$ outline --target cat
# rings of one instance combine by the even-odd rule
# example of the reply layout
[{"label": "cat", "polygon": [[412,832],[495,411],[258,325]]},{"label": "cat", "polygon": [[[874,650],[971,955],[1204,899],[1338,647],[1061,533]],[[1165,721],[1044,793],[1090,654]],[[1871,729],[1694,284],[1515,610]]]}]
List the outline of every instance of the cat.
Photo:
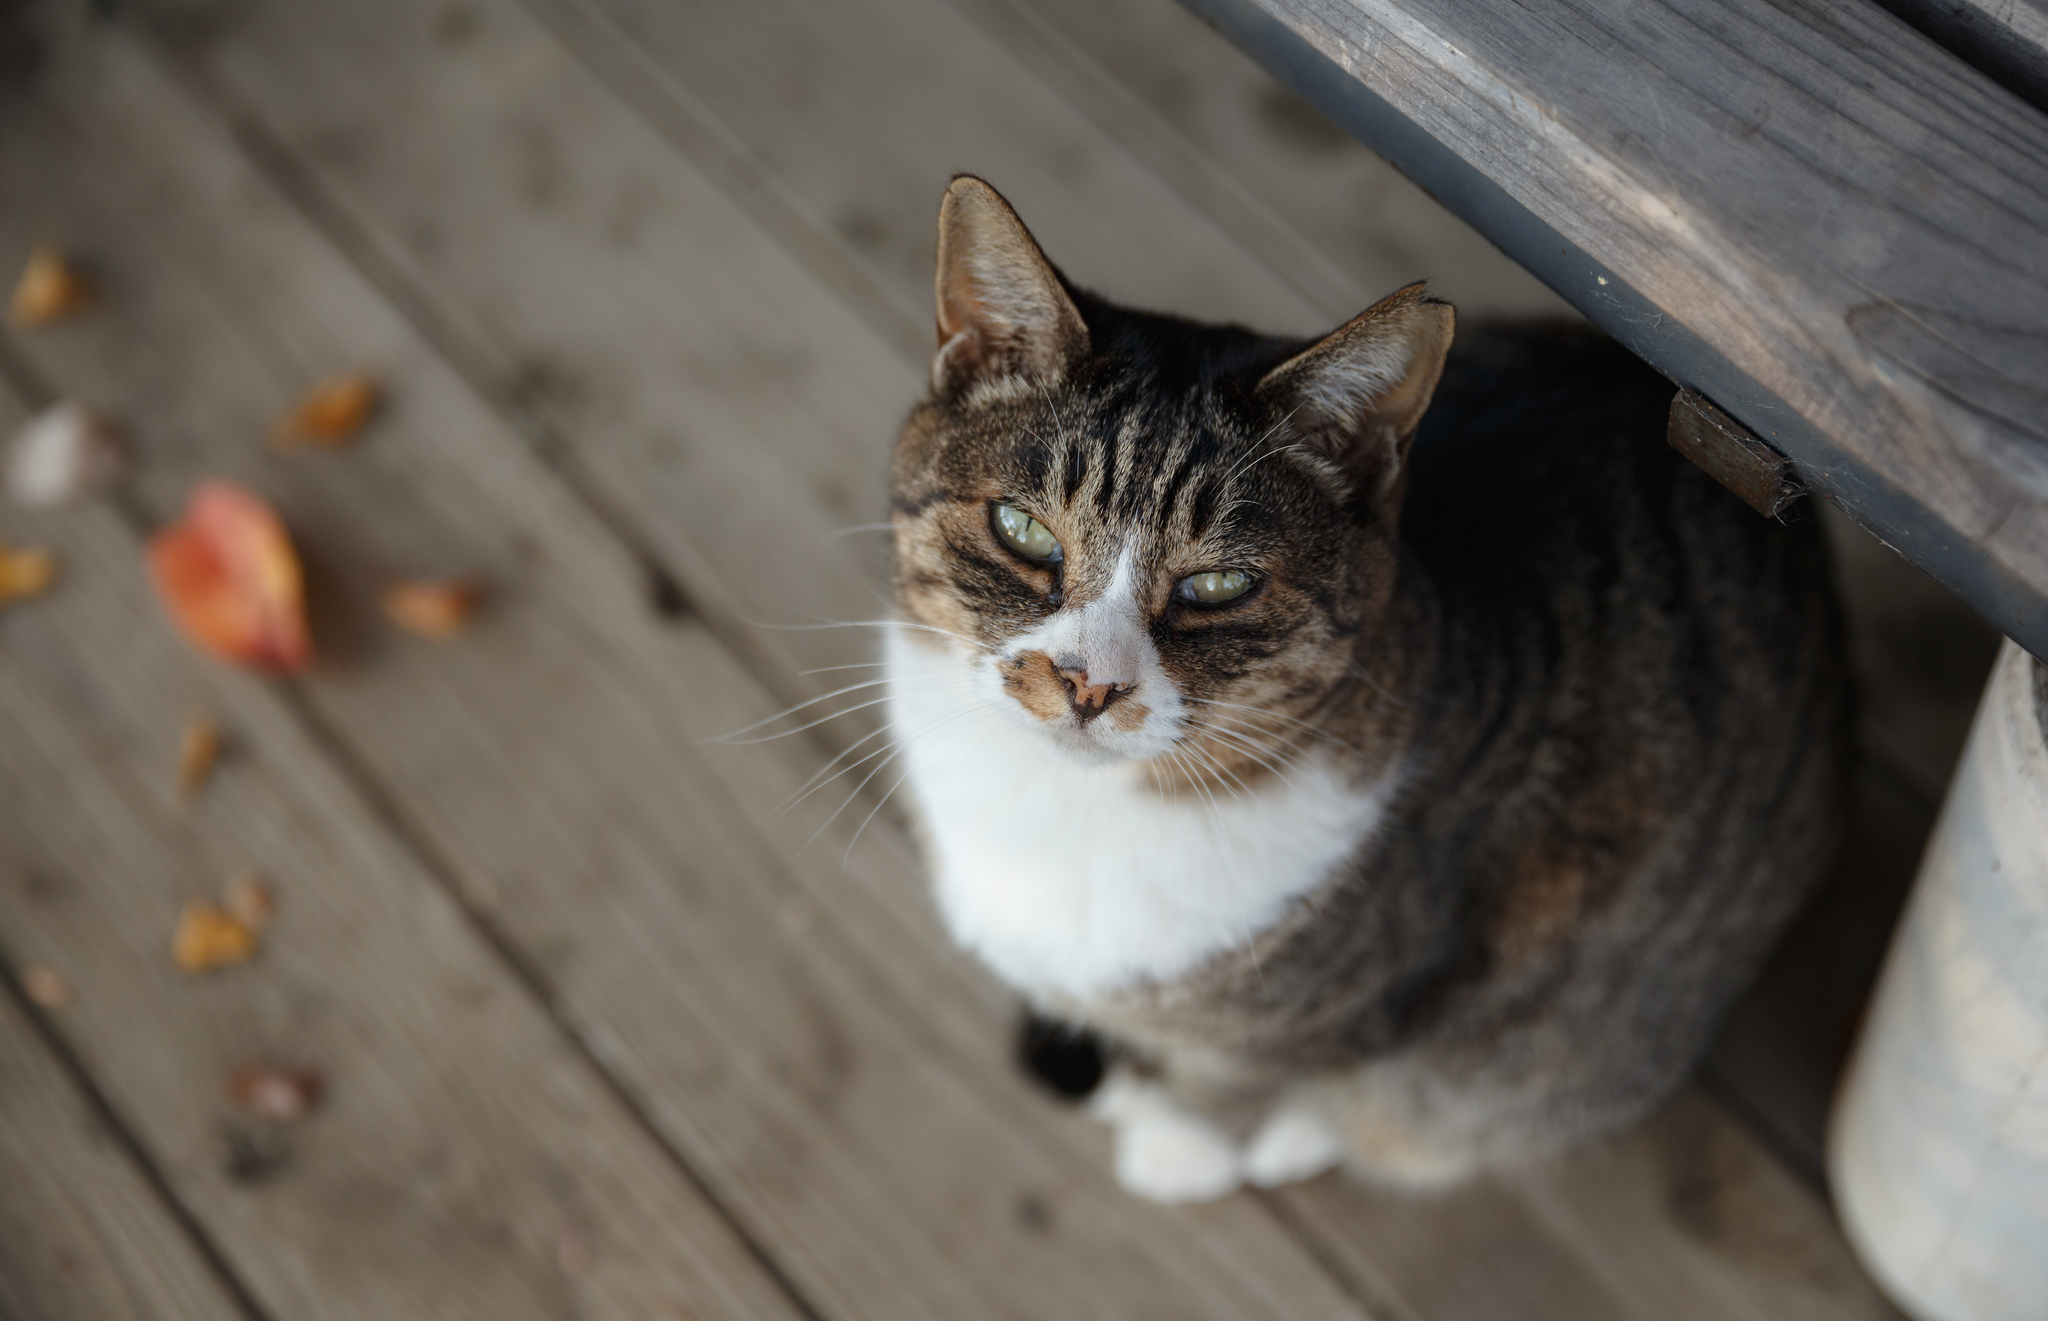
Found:
[{"label": "cat", "polygon": [[888,718],[944,925],[1035,1008],[1114,1042],[1114,1067],[1091,1104],[1114,1128],[1114,1172],[1132,1193],[1175,1202],[1307,1178],[1339,1165],[1395,1187],[1436,1188],[1639,1121],[1685,1080],[1722,1015],[1831,859],[1844,809],[1848,716],[1842,629],[1817,524],[1761,519],[1662,443],[1671,386],[1597,331],[1560,324],[1479,330],[1453,348],[1454,310],[1414,284],[1319,340],[1306,342],[1120,308],[1067,282],[993,187],[961,175],[940,208],[932,387],[902,428],[890,467],[897,623],[884,642]]}]

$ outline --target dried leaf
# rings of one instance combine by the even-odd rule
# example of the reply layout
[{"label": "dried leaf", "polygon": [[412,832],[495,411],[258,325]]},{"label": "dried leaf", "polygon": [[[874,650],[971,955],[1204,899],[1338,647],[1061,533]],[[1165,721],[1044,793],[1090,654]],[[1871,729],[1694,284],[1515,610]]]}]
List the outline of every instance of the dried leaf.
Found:
[{"label": "dried leaf", "polygon": [[313,655],[305,618],[301,566],[282,522],[262,499],[235,485],[217,480],[201,483],[192,494],[183,520],[152,537],[148,552],[150,571],[159,594],[180,630],[200,651],[275,674],[303,669]]},{"label": "dried leaf", "polygon": [[253,932],[259,933],[268,926],[275,912],[275,899],[270,889],[253,872],[244,872],[231,879],[224,892],[224,902],[227,912]]},{"label": "dried leaf", "polygon": [[272,444],[279,449],[290,449],[309,444],[338,449],[353,440],[376,408],[382,393],[376,378],[359,373],[326,380],[306,393],[292,411],[277,420],[271,431]]},{"label": "dried leaf", "polygon": [[19,329],[33,329],[83,309],[91,302],[91,287],[66,260],[60,251],[50,245],[38,245],[32,252],[16,284],[9,305],[9,319]]},{"label": "dried leaf", "polygon": [[187,720],[182,734],[177,769],[177,786],[180,797],[188,801],[197,797],[209,778],[220,751],[220,737],[217,725],[210,719],[195,715]]},{"label": "dried leaf", "polygon": [[192,900],[183,909],[173,940],[173,955],[178,967],[187,973],[198,974],[246,962],[258,949],[258,937],[250,927],[228,912],[208,901]]},{"label": "dried leaf", "polygon": [[53,969],[42,966],[28,966],[21,972],[21,984],[24,992],[33,1003],[45,1009],[59,1009],[69,1004],[73,994],[68,981]]},{"label": "dried leaf", "polygon": [[436,640],[452,638],[463,631],[471,614],[487,593],[487,586],[477,577],[466,576],[452,579],[404,581],[392,584],[382,594],[382,605],[388,617],[402,628],[421,637]]},{"label": "dried leaf", "polygon": [[52,508],[72,502],[98,488],[118,473],[122,460],[119,445],[110,424],[76,401],[66,400],[50,407],[23,425],[16,433],[5,459],[5,481],[8,495],[15,503],[28,508]]},{"label": "dried leaf", "polygon": [[233,1102],[257,1118],[273,1124],[291,1124],[306,1118],[317,1106],[324,1088],[324,1077],[316,1070],[289,1070],[253,1064],[237,1068],[230,1077],[228,1091]]},{"label": "dried leaf", "polygon": [[0,608],[15,601],[39,596],[50,588],[55,579],[56,565],[54,555],[47,548],[33,547],[16,549],[0,544]]}]

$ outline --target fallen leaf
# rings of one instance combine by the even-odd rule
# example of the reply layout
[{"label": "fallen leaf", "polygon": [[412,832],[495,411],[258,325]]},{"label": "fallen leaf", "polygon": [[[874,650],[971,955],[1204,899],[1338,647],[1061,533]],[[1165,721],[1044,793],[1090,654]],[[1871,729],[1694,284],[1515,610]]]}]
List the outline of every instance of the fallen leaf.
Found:
[{"label": "fallen leaf", "polygon": [[402,628],[421,637],[436,640],[452,638],[463,631],[471,614],[487,592],[487,586],[478,578],[466,576],[447,580],[417,580],[394,583],[385,589],[381,598],[386,615]]},{"label": "fallen leaf", "polygon": [[119,444],[110,425],[78,401],[66,400],[51,406],[28,421],[15,434],[5,460],[5,484],[10,499],[25,508],[53,508],[77,500],[110,480],[120,470],[121,458]]},{"label": "fallen leaf", "polygon": [[225,660],[280,674],[301,670],[311,659],[312,649],[305,619],[301,565],[281,520],[261,498],[228,482],[212,480],[201,483],[190,496],[184,518],[151,538],[148,551],[149,568],[159,594],[180,631],[200,650]]},{"label": "fallen leaf", "polygon": [[54,246],[38,245],[33,250],[16,284],[9,305],[9,319],[19,329],[33,329],[83,309],[91,302],[91,287]]},{"label": "fallen leaf", "polygon": [[177,768],[177,787],[180,797],[188,801],[196,798],[209,779],[220,750],[220,737],[217,725],[210,719],[195,715],[187,720],[182,734]]},{"label": "fallen leaf", "polygon": [[255,954],[258,944],[257,933],[236,917],[207,900],[194,900],[187,903],[181,914],[173,940],[173,955],[178,967],[187,973],[198,974],[245,962]]},{"label": "fallen leaf", "polygon": [[59,973],[48,967],[31,965],[22,971],[20,980],[24,992],[33,1003],[45,1009],[57,1009],[68,1005],[72,998],[72,990],[67,980]]},{"label": "fallen leaf", "polygon": [[275,899],[270,889],[254,873],[244,872],[231,879],[224,892],[224,904],[228,913],[254,933],[259,933],[268,926],[275,912]]},{"label": "fallen leaf", "polygon": [[382,391],[374,377],[360,373],[330,379],[309,390],[292,410],[274,423],[270,437],[275,448],[290,449],[309,444],[338,449],[353,440],[375,409]]},{"label": "fallen leaf", "polygon": [[229,1096],[236,1104],[257,1118],[275,1124],[292,1124],[304,1119],[318,1105],[324,1086],[324,1077],[316,1069],[291,1070],[252,1064],[236,1068],[229,1080]]},{"label": "fallen leaf", "polygon": [[0,608],[15,601],[38,596],[47,591],[55,579],[56,565],[54,555],[47,548],[35,547],[14,549],[0,543]]}]

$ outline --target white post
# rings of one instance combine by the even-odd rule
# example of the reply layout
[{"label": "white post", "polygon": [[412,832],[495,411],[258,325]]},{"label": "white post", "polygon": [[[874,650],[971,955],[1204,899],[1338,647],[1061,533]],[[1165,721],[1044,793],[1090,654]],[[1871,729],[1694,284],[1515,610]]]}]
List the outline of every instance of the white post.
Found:
[{"label": "white post", "polygon": [[1829,1171],[1843,1225],[1867,1266],[1899,1304],[1922,1321],[2041,1321],[2048,1316],[2048,747],[2043,746],[2048,714],[2032,658],[2008,640],[1996,664],[1901,926],[1892,943],[1870,1016],[1835,1107],[1829,1137]]}]

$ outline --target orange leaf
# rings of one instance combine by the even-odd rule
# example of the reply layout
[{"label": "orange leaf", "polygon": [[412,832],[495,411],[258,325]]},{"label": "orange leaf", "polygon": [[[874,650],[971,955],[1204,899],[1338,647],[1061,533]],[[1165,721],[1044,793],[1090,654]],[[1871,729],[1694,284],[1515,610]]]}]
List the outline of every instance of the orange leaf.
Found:
[{"label": "orange leaf", "polygon": [[379,401],[381,390],[375,379],[360,373],[324,381],[305,394],[292,411],[279,419],[272,427],[271,438],[274,446],[289,449],[305,443],[337,448],[353,439],[367,421]]},{"label": "orange leaf", "polygon": [[180,631],[199,649],[217,657],[276,674],[300,670],[311,660],[311,644],[305,620],[301,566],[282,522],[262,499],[235,485],[215,480],[200,483],[189,499],[184,519],[152,537],[148,551],[149,568],[157,590]]},{"label": "orange leaf", "polygon": [[401,627],[418,636],[434,640],[443,640],[458,635],[465,627],[469,616],[486,593],[486,586],[473,576],[445,580],[402,581],[388,586],[381,595],[382,605],[388,617]]},{"label": "orange leaf", "polygon": [[0,544],[0,605],[40,595],[48,589],[54,580],[56,568],[54,556],[48,549],[37,547],[13,549]]},{"label": "orange leaf", "polygon": [[17,282],[9,304],[9,318],[17,328],[32,329],[82,309],[91,301],[90,286],[65,260],[59,251],[47,245],[39,245],[34,249]]},{"label": "orange leaf", "polygon": [[197,974],[245,962],[255,954],[258,944],[256,933],[234,916],[208,901],[195,900],[187,903],[181,914],[173,939],[173,956],[178,967],[188,973]]}]

